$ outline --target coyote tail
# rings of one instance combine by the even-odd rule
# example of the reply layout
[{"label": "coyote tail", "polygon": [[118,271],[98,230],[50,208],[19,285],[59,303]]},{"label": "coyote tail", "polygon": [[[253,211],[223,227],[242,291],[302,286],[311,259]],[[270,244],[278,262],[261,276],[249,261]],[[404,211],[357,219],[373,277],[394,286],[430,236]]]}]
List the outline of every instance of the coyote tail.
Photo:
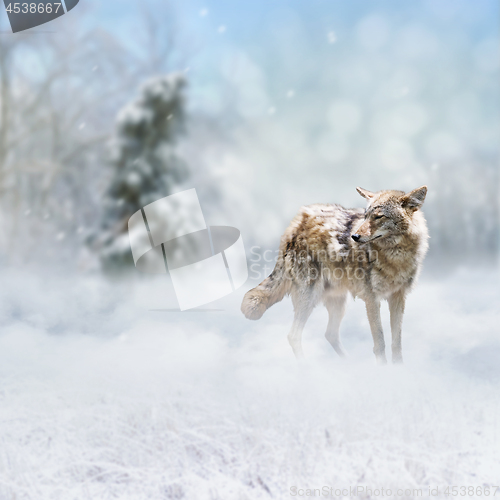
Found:
[{"label": "coyote tail", "polygon": [[284,275],[284,259],[280,256],[272,273],[261,283],[256,287],[248,291],[245,295],[242,302],[241,309],[246,318],[253,320],[257,320],[261,318],[266,310],[276,303],[281,301],[289,291],[289,282]]}]

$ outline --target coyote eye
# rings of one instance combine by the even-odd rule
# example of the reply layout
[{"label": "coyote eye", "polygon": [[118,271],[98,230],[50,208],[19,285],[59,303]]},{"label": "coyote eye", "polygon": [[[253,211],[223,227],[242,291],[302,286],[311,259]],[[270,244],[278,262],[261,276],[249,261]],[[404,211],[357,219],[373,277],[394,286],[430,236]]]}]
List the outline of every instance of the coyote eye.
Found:
[{"label": "coyote eye", "polygon": [[380,219],[386,216],[384,215],[378,215],[374,217],[375,220]]}]

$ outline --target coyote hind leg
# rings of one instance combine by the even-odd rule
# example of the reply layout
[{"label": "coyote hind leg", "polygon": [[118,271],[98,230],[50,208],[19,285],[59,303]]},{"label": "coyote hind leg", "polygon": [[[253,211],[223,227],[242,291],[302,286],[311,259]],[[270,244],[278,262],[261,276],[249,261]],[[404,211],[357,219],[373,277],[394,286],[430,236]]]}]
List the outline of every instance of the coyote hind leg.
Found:
[{"label": "coyote hind leg", "polygon": [[323,301],[325,306],[328,310],[329,318],[328,324],[325,336],[328,341],[339,356],[344,357],[346,354],[340,339],[340,325],[345,313],[345,309],[347,300],[347,293],[335,296],[327,295]]},{"label": "coyote hind leg", "polygon": [[304,355],[301,343],[303,329],[313,310],[316,304],[314,289],[312,286],[306,289],[296,290],[292,290],[292,300],[294,308],[294,319],[291,330],[288,335],[288,339],[296,358],[303,359]]}]

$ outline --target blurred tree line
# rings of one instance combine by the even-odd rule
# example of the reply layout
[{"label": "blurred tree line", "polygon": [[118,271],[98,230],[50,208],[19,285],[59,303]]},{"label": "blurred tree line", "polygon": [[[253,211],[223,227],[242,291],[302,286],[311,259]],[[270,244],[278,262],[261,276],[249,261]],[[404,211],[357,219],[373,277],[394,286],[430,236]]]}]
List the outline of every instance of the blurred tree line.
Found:
[{"label": "blurred tree line", "polygon": [[52,35],[31,31],[11,36],[7,19],[2,16],[0,46],[0,260],[13,264],[44,260],[76,262],[83,252],[85,267],[96,263],[93,254],[99,255],[106,266],[131,262],[126,223],[130,215],[146,204],[168,194],[175,184],[186,178],[187,168],[175,153],[175,140],[184,129],[184,76],[171,70],[184,64],[182,54],[175,50],[175,26],[165,21],[172,18],[168,5],[155,4],[155,10],[144,9],[137,36],[137,50],[133,51],[103,29],[87,30],[68,15]]},{"label": "blurred tree line", "polygon": [[119,271],[126,267],[133,270],[133,265],[128,234],[128,220],[132,214],[149,204],[169,194],[189,176],[187,166],[175,151],[176,140],[179,134],[184,131],[185,110],[183,90],[186,83],[183,73],[174,73],[164,77],[156,77],[143,85],[138,99],[129,104],[120,112],[118,117],[111,161],[112,176],[103,198],[101,219],[96,233],[92,235],[89,241],[99,253],[104,268],[111,272]]},{"label": "blurred tree line", "polygon": [[[88,29],[82,20],[85,5],[79,6],[79,17],[65,16],[54,34],[30,32],[10,35],[3,16],[0,37],[0,263],[65,262],[92,269],[99,261],[108,267],[132,265],[127,234],[127,218],[141,207],[168,194],[189,178],[192,185],[206,187],[205,210],[218,203],[222,210],[240,202],[244,197],[248,213],[260,204],[269,219],[279,219],[273,228],[277,240],[289,219],[281,221],[283,214],[266,205],[271,199],[279,208],[286,201],[298,208],[304,201],[274,190],[281,178],[259,177],[256,184],[268,182],[269,199],[256,201],[262,191],[250,191],[253,165],[260,157],[249,159],[251,154],[279,141],[272,139],[259,144],[261,130],[276,132],[278,138],[286,138],[279,126],[267,129],[263,118],[254,113],[254,104],[238,111],[242,95],[251,97],[261,78],[247,60],[235,57],[234,67],[230,65],[225,95],[226,103],[211,117],[190,113],[188,142],[180,154],[177,141],[186,129],[186,102],[184,92],[190,48],[189,40],[180,40],[180,28],[166,2],[155,2],[150,10],[144,7],[142,20],[128,46],[103,29]],[[484,263],[497,260],[499,245],[498,148],[481,151],[467,151],[459,161],[434,163],[418,175],[431,188],[424,208],[432,234],[429,258],[442,267],[460,262]],[[356,162],[356,177],[366,179],[365,186],[400,188],[391,184],[390,173],[380,173],[365,157]],[[237,224],[244,232],[246,245],[262,244],[257,221],[250,218],[246,228],[240,213]],[[311,177],[302,170],[293,172],[286,163],[279,175],[299,185],[304,192]],[[349,163],[331,166],[325,159],[325,171],[339,167],[332,178],[349,177],[342,180],[354,193],[353,172]],[[311,116],[320,116],[324,104],[320,94],[316,110],[309,99],[300,110],[316,132]],[[204,157],[207,150],[215,152],[228,163],[215,174]],[[345,106],[334,115],[334,127],[346,128]],[[353,142],[353,151],[364,151],[364,136],[360,136],[359,143]],[[307,145],[310,160],[315,159],[316,149],[313,142]],[[232,193],[229,203],[217,189]],[[245,170],[234,177],[227,175],[228,170]],[[334,148],[329,137],[324,146],[329,152]],[[284,152],[290,149],[288,144],[279,145]],[[231,143],[234,130],[240,135]],[[279,157],[271,159],[281,165]],[[245,73],[247,65],[253,72]]]}]

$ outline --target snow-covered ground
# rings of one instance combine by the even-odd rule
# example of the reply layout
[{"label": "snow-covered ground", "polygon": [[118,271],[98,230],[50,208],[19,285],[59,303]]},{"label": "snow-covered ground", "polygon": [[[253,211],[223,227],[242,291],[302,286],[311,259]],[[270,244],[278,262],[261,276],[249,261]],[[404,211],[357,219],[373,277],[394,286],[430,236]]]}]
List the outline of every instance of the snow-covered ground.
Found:
[{"label": "snow-covered ground", "polygon": [[[211,311],[174,312],[175,302],[168,282],[162,279],[126,281],[110,284],[94,277],[58,277],[4,270],[0,297],[0,500],[169,499],[223,500],[293,498],[294,486],[306,497],[307,489],[356,487],[413,490],[392,498],[416,498],[420,487],[424,498],[428,496],[428,487],[439,488],[439,497],[444,498],[445,486],[500,485],[500,351],[498,274],[461,271],[442,281],[424,277],[408,301],[403,340],[405,366],[376,367],[368,325],[361,302],[351,300],[341,331],[350,359],[341,362],[323,337],[327,318],[325,309],[316,310],[308,323],[303,340],[308,362],[298,366],[285,338],[292,319],[289,298],[271,308],[258,323],[246,320],[239,311],[240,299],[249,286],[205,308]],[[361,494],[356,498],[381,498],[380,494]]]}]

